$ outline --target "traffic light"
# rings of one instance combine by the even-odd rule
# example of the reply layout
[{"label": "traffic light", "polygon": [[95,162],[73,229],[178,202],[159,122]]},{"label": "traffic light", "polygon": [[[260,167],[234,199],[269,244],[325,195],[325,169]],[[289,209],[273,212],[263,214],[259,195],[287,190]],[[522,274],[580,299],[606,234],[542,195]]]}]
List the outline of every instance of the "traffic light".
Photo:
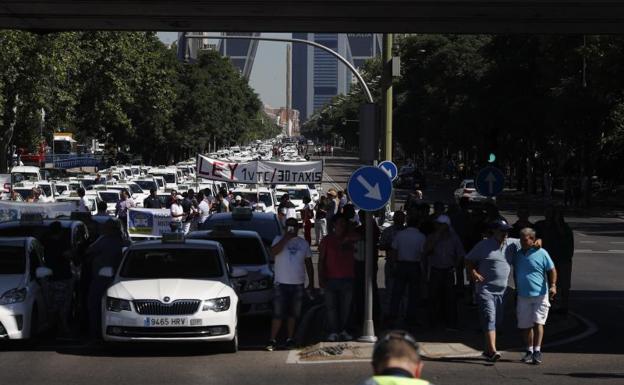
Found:
[{"label": "traffic light", "polygon": [[488,163],[494,163],[496,160],[496,155],[494,153],[490,153],[488,159]]}]

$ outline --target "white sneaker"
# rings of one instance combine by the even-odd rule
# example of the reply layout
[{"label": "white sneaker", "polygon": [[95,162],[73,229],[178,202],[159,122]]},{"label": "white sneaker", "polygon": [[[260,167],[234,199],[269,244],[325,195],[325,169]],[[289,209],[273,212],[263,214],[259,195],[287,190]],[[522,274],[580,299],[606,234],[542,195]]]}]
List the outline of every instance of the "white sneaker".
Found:
[{"label": "white sneaker", "polygon": [[339,337],[337,333],[332,333],[327,337],[327,341],[330,342],[337,342]]},{"label": "white sneaker", "polygon": [[343,341],[352,341],[353,339],[353,338],[348,332],[344,331],[342,331],[339,336],[340,340]]}]

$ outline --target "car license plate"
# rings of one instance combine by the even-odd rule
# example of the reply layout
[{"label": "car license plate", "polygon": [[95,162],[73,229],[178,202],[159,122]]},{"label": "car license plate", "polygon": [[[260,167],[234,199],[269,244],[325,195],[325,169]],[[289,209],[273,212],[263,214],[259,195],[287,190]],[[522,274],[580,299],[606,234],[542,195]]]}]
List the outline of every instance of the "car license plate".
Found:
[{"label": "car license plate", "polygon": [[202,319],[193,319],[183,318],[175,317],[177,318],[165,317],[146,317],[144,320],[144,326],[149,327],[174,327],[197,326],[202,326]]}]

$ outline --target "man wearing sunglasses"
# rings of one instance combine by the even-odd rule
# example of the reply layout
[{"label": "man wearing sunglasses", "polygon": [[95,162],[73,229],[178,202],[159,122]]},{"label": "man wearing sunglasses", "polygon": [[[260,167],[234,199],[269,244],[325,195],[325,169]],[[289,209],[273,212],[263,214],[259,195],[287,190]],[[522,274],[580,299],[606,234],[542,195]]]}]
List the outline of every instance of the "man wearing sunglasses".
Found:
[{"label": "man wearing sunglasses", "polygon": [[362,385],[430,385],[429,382],[420,378],[423,370],[423,365],[419,353],[419,346],[415,339],[411,335],[406,332],[397,330],[386,333],[376,344],[373,352],[372,363],[374,376],[365,381]]}]

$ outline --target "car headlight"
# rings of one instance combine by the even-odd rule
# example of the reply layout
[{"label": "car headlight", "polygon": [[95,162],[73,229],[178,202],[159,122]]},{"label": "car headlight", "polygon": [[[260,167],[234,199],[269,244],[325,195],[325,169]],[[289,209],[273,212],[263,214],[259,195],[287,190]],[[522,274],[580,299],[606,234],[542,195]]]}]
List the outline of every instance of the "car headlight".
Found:
[{"label": "car headlight", "polygon": [[269,279],[265,278],[263,279],[252,281],[248,281],[246,285],[243,287],[243,291],[247,292],[250,291],[256,291],[269,289],[271,287],[271,283]]},{"label": "car headlight", "polygon": [[27,292],[26,288],[19,289],[15,288],[7,291],[0,297],[0,305],[6,305],[24,302],[26,298]]},{"label": "car headlight", "polygon": [[211,299],[205,300],[203,306],[202,311],[206,311],[211,310],[216,312],[220,312],[229,310],[230,306],[230,297],[222,297],[218,298]]},{"label": "car headlight", "polygon": [[130,301],[122,299],[111,297],[107,297],[106,304],[106,309],[109,311],[117,312],[126,311],[131,311]]}]

